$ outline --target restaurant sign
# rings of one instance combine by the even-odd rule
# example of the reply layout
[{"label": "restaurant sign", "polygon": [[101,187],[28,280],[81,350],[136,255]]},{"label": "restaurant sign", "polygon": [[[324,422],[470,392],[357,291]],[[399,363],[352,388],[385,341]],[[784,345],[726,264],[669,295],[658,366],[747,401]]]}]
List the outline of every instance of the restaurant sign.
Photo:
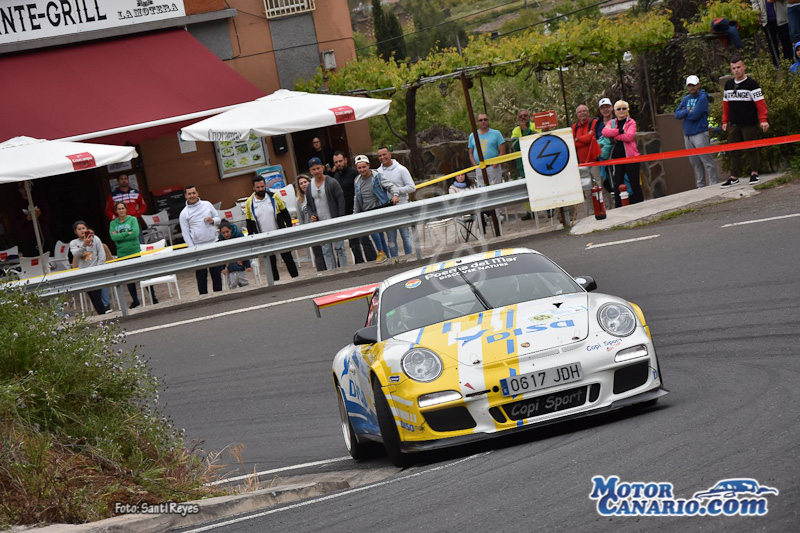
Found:
[{"label": "restaurant sign", "polygon": [[0,4],[0,44],[4,44],[62,36],[162,20],[186,16],[183,0],[3,0]]}]

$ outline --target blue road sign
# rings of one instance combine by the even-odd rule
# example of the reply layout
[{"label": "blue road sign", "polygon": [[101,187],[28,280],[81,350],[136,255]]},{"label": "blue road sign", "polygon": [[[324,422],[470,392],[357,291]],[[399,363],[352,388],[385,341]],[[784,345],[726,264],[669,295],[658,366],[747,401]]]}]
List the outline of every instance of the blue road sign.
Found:
[{"label": "blue road sign", "polygon": [[543,135],[533,142],[528,152],[528,159],[531,166],[538,174],[546,176],[552,176],[557,174],[564,170],[569,161],[569,149],[565,141],[559,137],[554,135]]}]

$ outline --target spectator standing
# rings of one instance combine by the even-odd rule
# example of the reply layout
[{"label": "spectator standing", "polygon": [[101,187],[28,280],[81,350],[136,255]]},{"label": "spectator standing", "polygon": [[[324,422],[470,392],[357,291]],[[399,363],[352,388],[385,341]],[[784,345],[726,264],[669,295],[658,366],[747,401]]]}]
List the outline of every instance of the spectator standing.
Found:
[{"label": "spectator standing", "polygon": [[20,196],[16,201],[12,210],[12,222],[18,240],[18,244],[21,254],[26,257],[32,257],[41,255],[52,249],[53,243],[49,226],[50,220],[50,212],[49,205],[41,196],[33,195],[34,212],[39,226],[43,250],[38,249],[33,220],[33,216],[30,211],[30,204],[27,191],[23,182],[18,182],[18,191]]},{"label": "spectator standing", "polygon": [[794,75],[800,75],[800,41],[794,45],[794,63],[790,67],[789,72]]},{"label": "spectator standing", "polygon": [[[688,93],[682,100],[674,114],[675,118],[683,121],[684,140],[686,149],[702,148],[710,145],[708,118],[709,101],[706,91],[700,88],[698,76],[691,75],[686,78],[686,85]],[[718,183],[716,164],[711,154],[704,154],[697,156],[690,156],[689,160],[694,170],[697,188],[705,187],[706,181],[709,185]]]},{"label": "spectator standing", "polygon": [[[70,251],[73,256],[73,267],[81,269],[104,264],[106,260],[106,256],[103,245],[101,241],[88,226],[84,221],[80,220],[73,223],[73,228],[76,238],[70,242]],[[103,303],[100,289],[90,291],[86,291],[98,315],[102,315],[111,312],[110,307]]]},{"label": "spectator standing", "polygon": [[790,38],[791,43],[796,43],[800,42],[800,0],[787,0],[787,14]]},{"label": "spectator standing", "polygon": [[[576,152],[578,163],[586,163],[595,162],[601,153],[601,149],[596,138],[596,133],[597,119],[591,116],[588,106],[582,104],[576,107],[576,114],[577,120],[572,126]],[[581,180],[581,184],[585,200],[589,200],[592,183],[595,177],[593,174],[593,167],[580,167],[579,170]],[[570,213],[576,213],[575,206],[570,206]]]},{"label": "spectator standing", "polygon": [[[598,160],[610,160],[613,143],[612,139],[603,136],[602,131],[605,127],[614,117],[613,104],[609,98],[602,98],[598,104],[600,116],[596,124],[596,134],[601,150]],[[613,194],[613,185],[609,166],[600,166],[600,175],[603,187],[608,194]],[[610,208],[610,202],[605,202],[607,207]]]},{"label": "spectator standing", "polygon": [[[184,241],[189,248],[211,244],[217,241],[217,235],[216,226],[220,221],[218,213],[211,203],[200,199],[196,186],[192,185],[187,185],[184,192],[186,200],[186,204],[179,217],[180,226]],[[199,269],[195,271],[198,290],[200,295],[208,294],[207,280],[209,273],[211,278],[213,291],[218,292],[222,291],[222,281],[221,277],[222,265],[217,265],[211,267]]]},{"label": "spectator standing", "polygon": [[[484,160],[486,160],[506,154],[505,140],[500,132],[489,127],[489,122],[488,115],[482,113],[477,116],[478,126],[478,135]],[[487,176],[489,180],[489,184],[493,185],[502,182],[502,170],[500,164],[494,164],[486,167]],[[475,166],[479,164],[479,158],[474,135],[471,133],[469,137],[468,146],[470,160],[472,165]],[[477,180],[480,186],[484,186],[482,173],[479,168],[476,172]]]},{"label": "spectator standing", "polygon": [[[291,216],[279,193],[273,193],[267,189],[264,176],[260,174],[255,174],[252,179],[253,192],[245,203],[245,218],[248,235],[268,232],[292,226]],[[291,252],[287,251],[280,254],[291,277],[296,278],[299,274]],[[274,281],[281,279],[277,268],[277,261],[274,255],[270,255],[269,259]]]},{"label": "spectator standing", "polygon": [[[308,204],[307,189],[311,179],[307,174],[300,174],[296,179],[297,187],[296,195],[298,200],[298,224],[306,224],[311,223],[311,217],[314,213],[311,212]],[[321,246],[313,246],[312,249],[314,256],[314,261],[317,271],[326,271],[325,262]]]},{"label": "spectator standing", "polygon": [[[333,158],[336,171],[333,176],[341,187],[344,195],[345,203],[345,215],[353,214],[354,210],[354,181],[359,175],[355,168],[349,166],[347,156],[341,151],[335,151]],[[361,236],[361,237],[349,239],[349,244],[353,254],[355,263],[358,264],[364,262],[364,256],[369,261],[374,261],[377,257],[375,250],[368,236]],[[362,255],[362,245],[365,253]]]},{"label": "spectator standing", "polygon": [[[767,120],[767,106],[761,89],[757,81],[747,76],[745,62],[738,56],[734,56],[730,62],[730,67],[734,77],[726,82],[723,95],[723,106],[722,129],[729,132],[728,140],[732,143],[754,140],[759,137],[759,130],[766,133],[769,127]],[[730,152],[731,166],[731,177],[720,186],[724,188],[739,184],[739,177],[743,170],[741,165],[742,151],[738,150]],[[759,183],[759,155],[757,149],[751,149],[746,151],[749,157],[750,169],[750,186]]]},{"label": "spectator standing", "polygon": [[[521,150],[520,145],[520,139],[525,136],[532,135],[538,132],[531,126],[530,119],[530,114],[528,110],[524,109],[520,109],[517,114],[517,124],[512,131],[511,135],[512,143],[512,152],[518,152]],[[515,161],[519,179],[525,178],[522,156]],[[529,220],[533,218],[533,214],[530,208],[530,202],[525,202],[526,214],[521,217],[522,220]]]},{"label": "spectator standing", "polygon": [[[226,276],[229,289],[248,286],[249,280],[246,273],[252,271],[250,260],[246,260],[235,261],[225,266],[221,273]],[[235,238],[244,237],[244,235],[238,227],[224,218],[220,223],[218,240],[223,241]]]},{"label": "spectator standing", "polygon": [[[511,135],[512,143],[512,152],[516,152],[520,151],[520,138],[537,133],[535,129],[531,127],[529,110],[524,109],[520,109],[517,114],[517,124],[512,131]],[[515,161],[519,178],[524,178],[524,166],[521,158]]]},{"label": "spectator standing", "polygon": [[334,163],[333,160],[333,154],[332,150],[322,144],[321,138],[315,136],[312,140],[312,149],[311,158],[319,158],[322,162],[325,172],[332,172]]},{"label": "spectator standing", "polygon": [[765,35],[773,62],[776,68],[778,68],[781,54],[785,59],[792,60],[792,43],[790,37],[787,13],[787,5],[786,0],[751,0],[752,6],[760,12],[760,22]]},{"label": "spectator standing", "polygon": [[[629,116],[629,105],[626,101],[618,100],[614,105],[615,117],[603,128],[603,136],[613,139],[614,143],[611,153],[611,159],[618,159],[638,156],[639,154],[636,144],[636,132],[637,128],[635,120]],[[639,172],[639,163],[614,164],[613,175],[613,186],[615,193],[615,207],[621,207],[620,186],[625,184],[629,192],[630,204],[643,202],[643,195],[640,183]]]},{"label": "spectator standing", "polygon": [[[395,204],[399,200],[399,196],[393,183],[384,178],[380,172],[370,169],[368,156],[359,154],[355,159],[356,169],[359,175],[354,182],[354,213],[359,213]],[[384,232],[379,232],[371,235],[377,249],[376,263],[386,263],[389,250]]]},{"label": "spectator standing", "polygon": [[[395,205],[408,203],[408,195],[416,190],[416,187],[408,169],[392,158],[392,154],[386,146],[383,146],[378,149],[378,158],[381,163],[380,174],[394,186],[394,191],[392,200]],[[404,248],[404,252],[407,256],[412,253],[413,249],[409,227],[405,227],[399,229]],[[397,234],[397,230],[389,230],[387,233],[390,257],[398,257]],[[396,195],[398,201],[393,201]]]},{"label": "spectator standing", "polygon": [[[115,205],[115,210],[117,217],[110,222],[109,232],[111,239],[115,242],[118,257],[123,257],[141,253],[141,248],[139,238],[140,229],[138,221],[134,217],[127,215],[127,206],[124,202],[120,201]],[[128,308],[133,309],[139,306],[140,302],[138,296],[136,283],[126,284],[133,303]],[[152,286],[150,288],[152,298],[154,304],[159,303]]]},{"label": "spectator standing", "polygon": [[[114,220],[116,217],[116,206],[117,202],[123,202],[126,206],[128,216],[132,216],[138,222],[142,214],[145,214],[146,208],[146,204],[143,197],[138,190],[130,186],[129,175],[122,173],[117,178],[117,187],[111,193],[106,203],[106,214],[109,220]],[[140,230],[138,236],[140,244],[144,242],[142,234]]]},{"label": "spectator standing", "polygon": [[[313,178],[308,187],[306,192],[309,208],[312,213],[311,221],[315,222],[345,216],[345,205],[344,194],[340,185],[335,179],[328,179],[322,161],[315,157],[309,160],[309,169]],[[326,269],[331,270],[337,267],[337,258],[339,267],[345,267],[347,263],[347,257],[343,241],[336,241],[322,246]]]}]

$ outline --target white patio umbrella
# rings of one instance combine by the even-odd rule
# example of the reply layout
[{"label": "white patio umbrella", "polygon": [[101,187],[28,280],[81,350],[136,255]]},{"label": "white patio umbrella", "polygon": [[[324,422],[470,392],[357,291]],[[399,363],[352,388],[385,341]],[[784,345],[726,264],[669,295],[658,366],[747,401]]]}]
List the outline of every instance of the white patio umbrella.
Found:
[{"label": "white patio umbrella", "polygon": [[41,236],[34,207],[29,180],[74,172],[131,160],[138,155],[134,147],[59,141],[49,141],[22,136],[13,138],[0,144],[0,184],[24,181],[39,252],[43,254]]},{"label": "white patio umbrella", "polygon": [[258,136],[272,136],[334,125],[363,119],[388,113],[391,100],[300,92],[281,89],[272,94],[238,106],[233,109],[183,128],[180,135],[186,141],[233,141],[246,139],[251,132]]}]

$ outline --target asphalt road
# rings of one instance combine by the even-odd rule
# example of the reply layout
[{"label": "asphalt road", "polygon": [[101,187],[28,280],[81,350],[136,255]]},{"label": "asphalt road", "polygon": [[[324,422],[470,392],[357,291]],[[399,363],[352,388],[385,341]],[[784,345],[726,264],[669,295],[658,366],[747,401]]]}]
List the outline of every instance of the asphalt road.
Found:
[{"label": "asphalt road", "polygon": [[[670,220],[630,230],[605,232],[579,237],[550,234],[512,243],[541,250],[573,274],[593,275],[601,291],[619,295],[641,305],[651,329],[669,394],[654,409],[620,412],[423,456],[420,463],[378,484],[272,510],[267,514],[219,526],[219,531],[331,530],[432,531],[474,529],[521,531],[634,531],[675,530],[794,531],[800,522],[799,401],[800,358],[797,329],[800,322],[800,216],[729,227],[723,225],[800,213],[800,185],[788,185],[747,199],[716,205]],[[196,322],[130,336],[170,386],[163,395],[167,411],[191,438],[202,439],[207,450],[242,442],[246,447],[239,471],[267,470],[345,456],[329,367],[334,354],[364,322],[365,304],[344,304],[316,319],[311,302],[306,300],[205,320],[213,313],[380,281],[386,272],[372,269],[360,276],[318,284],[279,287],[253,297],[127,321],[128,331],[185,319]],[[617,475],[624,481],[672,482],[676,498],[687,498],[725,478],[752,478],[781,492],[769,498],[769,515],[752,518],[600,518],[589,496],[594,475]],[[385,468],[389,462],[382,456],[362,463],[339,461],[322,468]],[[652,238],[602,247],[596,245],[644,237]]]}]

